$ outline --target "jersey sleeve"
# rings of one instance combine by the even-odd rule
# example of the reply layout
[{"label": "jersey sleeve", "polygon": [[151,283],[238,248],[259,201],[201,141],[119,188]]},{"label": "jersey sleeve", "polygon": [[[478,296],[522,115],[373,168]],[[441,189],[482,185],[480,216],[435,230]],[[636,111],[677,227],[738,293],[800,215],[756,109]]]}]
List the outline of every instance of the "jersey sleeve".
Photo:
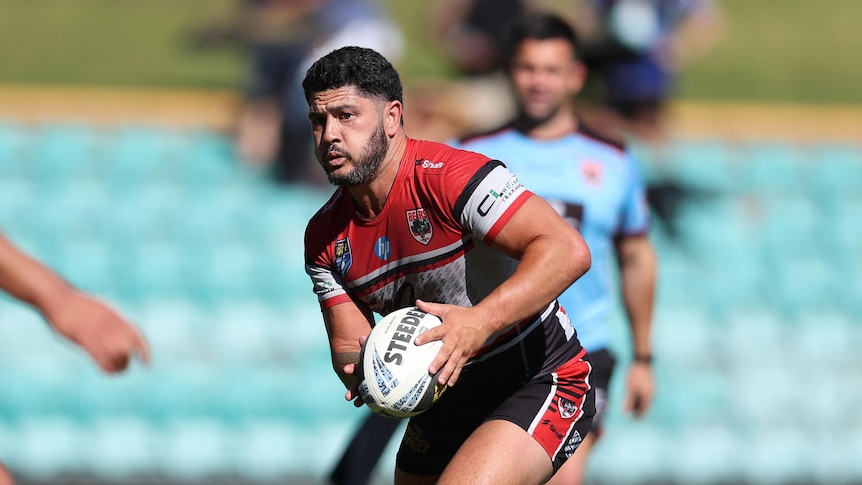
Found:
[{"label": "jersey sleeve", "polygon": [[626,191],[621,210],[620,224],[617,234],[622,236],[640,234],[647,232],[649,225],[649,211],[646,194],[646,185],[637,167],[637,161],[629,155],[627,155],[627,180]]},{"label": "jersey sleeve", "polygon": [[453,212],[460,219],[461,225],[486,244],[490,246],[504,226],[524,203],[532,195],[517,178],[501,161],[489,160],[471,176],[456,200]]},{"label": "jersey sleeve", "polygon": [[[324,239],[315,232],[315,226],[313,222],[308,225],[305,236],[305,270],[311,279],[313,291],[317,296],[322,310],[340,303],[351,301],[341,277],[335,270],[336,266],[335,262]],[[345,251],[339,245],[344,245],[347,241],[335,241],[335,252],[340,251],[344,254],[334,256],[345,265],[344,258],[351,257],[349,249]]]}]

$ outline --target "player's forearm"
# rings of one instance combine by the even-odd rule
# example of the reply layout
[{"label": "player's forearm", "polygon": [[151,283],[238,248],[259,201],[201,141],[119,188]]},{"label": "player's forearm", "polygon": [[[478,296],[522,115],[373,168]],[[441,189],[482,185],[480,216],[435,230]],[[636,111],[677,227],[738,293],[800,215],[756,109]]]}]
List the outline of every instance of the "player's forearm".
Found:
[{"label": "player's forearm", "polygon": [[656,257],[651,245],[645,244],[640,246],[638,250],[621,256],[621,286],[622,296],[631,329],[632,344],[634,355],[643,356],[651,355],[651,330],[655,291],[656,269]]},{"label": "player's forearm", "polygon": [[336,373],[347,389],[349,389],[357,383],[357,379],[356,375],[347,374],[344,370],[345,366],[352,364],[358,365],[360,357],[360,351],[354,352],[343,352],[333,353],[332,358],[333,367]]},{"label": "player's forearm", "polygon": [[63,306],[63,300],[75,290],[59,276],[44,265],[32,258],[16,247],[0,234],[0,288],[14,297],[35,307],[45,314],[50,314],[57,308]]},{"label": "player's forearm", "polygon": [[579,235],[570,238],[560,235],[552,238],[540,238],[531,244],[524,253],[514,274],[496,289],[477,306],[495,319],[492,325],[492,333],[504,329],[540,312],[589,269],[591,262],[589,250]]}]

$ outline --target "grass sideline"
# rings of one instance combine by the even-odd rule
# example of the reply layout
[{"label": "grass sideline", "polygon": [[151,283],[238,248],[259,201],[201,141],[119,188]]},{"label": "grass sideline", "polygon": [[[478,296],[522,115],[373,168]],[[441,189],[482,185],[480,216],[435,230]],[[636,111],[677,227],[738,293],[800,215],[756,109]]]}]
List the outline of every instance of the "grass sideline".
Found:
[{"label": "grass sideline", "polygon": [[[242,84],[244,59],[240,48],[195,49],[190,34],[202,26],[228,22],[238,0],[149,0],[145,1],[87,0],[0,0],[0,56],[3,60],[0,84],[21,84],[233,89]],[[862,16],[862,2],[847,0],[715,0],[727,19],[721,44],[683,71],[679,86],[679,99],[788,102],[862,105],[862,63],[852,61],[862,49],[862,40],[856,25]],[[400,68],[405,79],[452,75],[427,24],[432,3],[419,0],[385,0],[406,35],[408,54]],[[558,6],[581,0],[545,0]]]}]

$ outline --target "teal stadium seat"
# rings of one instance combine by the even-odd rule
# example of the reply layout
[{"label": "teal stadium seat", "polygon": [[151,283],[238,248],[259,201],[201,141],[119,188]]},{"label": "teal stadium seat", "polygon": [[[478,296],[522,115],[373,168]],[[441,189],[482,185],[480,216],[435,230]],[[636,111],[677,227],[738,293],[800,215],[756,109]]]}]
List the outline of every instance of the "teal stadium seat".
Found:
[{"label": "teal stadium seat", "polygon": [[761,199],[763,240],[764,244],[762,257],[769,258],[775,258],[782,262],[805,256],[822,254],[822,248],[818,247],[822,233],[828,230],[830,222],[823,217],[824,211],[817,205],[815,201],[805,195],[795,196],[767,197]]},{"label": "teal stadium seat", "polygon": [[183,163],[183,156],[187,141],[186,135],[181,131],[152,127],[134,126],[117,127],[110,135],[110,143],[106,155],[106,165],[108,178],[113,186],[125,192],[158,180],[172,180],[179,164]]},{"label": "teal stadium seat", "polygon": [[774,302],[783,310],[786,316],[794,318],[805,312],[820,312],[840,310],[841,301],[840,296],[844,289],[844,283],[835,277],[836,273],[833,266],[824,258],[817,255],[809,255],[804,257],[783,260],[783,264],[776,264],[773,268],[773,284],[776,290]]},{"label": "teal stadium seat", "polygon": [[808,179],[812,165],[804,147],[788,142],[750,142],[740,153],[740,180],[745,191],[750,193],[785,194],[801,194],[805,192],[805,184]]},{"label": "teal stadium seat", "polygon": [[27,165],[29,175],[49,192],[77,180],[96,177],[102,169],[104,139],[99,130],[85,125],[71,124],[48,124],[40,127],[33,135],[38,139],[33,145]]},{"label": "teal stadium seat", "polygon": [[798,426],[789,426],[786,424],[750,429],[742,437],[747,443],[746,451],[734,465],[741,473],[741,483],[813,483],[812,469],[813,461],[817,456],[817,451],[812,452],[808,436]]},{"label": "teal stadium seat", "polygon": [[183,185],[193,189],[204,190],[222,186],[234,180],[238,174],[244,171],[237,156],[232,142],[228,136],[206,131],[196,131],[188,134],[189,138],[189,144],[186,148],[182,162],[177,164],[178,174],[178,179]]},{"label": "teal stadium seat", "polygon": [[137,417],[110,417],[98,420],[88,426],[89,435],[82,462],[90,472],[100,479],[112,483],[119,483],[126,480],[131,476],[140,476],[151,475],[159,468],[158,451],[165,441],[163,431],[150,425]]},{"label": "teal stadium seat", "polygon": [[739,483],[740,473],[737,467],[732,465],[738,463],[744,458],[739,455],[743,453],[734,430],[720,423],[703,422],[701,423],[692,423],[683,431],[674,437],[674,446],[671,453],[674,458],[670,463],[668,473],[672,483],[699,485],[722,483]]},{"label": "teal stadium seat", "polygon": [[734,193],[738,190],[737,179],[733,171],[739,168],[739,155],[736,146],[721,140],[674,140],[664,152],[659,151],[659,156],[663,156],[670,176],[690,187],[698,188],[714,194],[723,194]]},{"label": "teal stadium seat", "polygon": [[837,209],[849,197],[858,196],[859,190],[862,185],[862,145],[854,144],[825,144],[813,146],[809,152],[813,171],[810,187],[812,194],[823,204],[833,209]]},{"label": "teal stadium seat", "polygon": [[587,478],[600,477],[602,482],[623,485],[629,484],[660,483],[666,476],[670,463],[676,459],[673,454],[673,440],[665,430],[648,422],[625,421],[627,422],[616,422],[613,433],[607,433],[596,448],[587,471]]},{"label": "teal stadium seat", "polygon": [[151,370],[151,377],[147,386],[148,394],[142,404],[146,409],[140,414],[149,424],[163,428],[173,426],[192,420],[209,420],[217,418],[221,404],[219,390],[224,377],[224,369],[211,362],[189,358],[181,360],[174,357],[170,362],[154,363]]},{"label": "teal stadium seat", "polygon": [[763,302],[758,308],[736,308],[723,319],[720,329],[722,337],[721,345],[729,352],[724,354],[730,372],[744,372],[752,366],[768,365],[785,356],[786,335],[788,330],[788,323],[775,306]]},{"label": "teal stadium seat", "polygon": [[646,144],[637,142],[636,140],[631,140],[628,144],[629,151],[637,162],[639,170],[646,181],[650,182],[662,179],[665,174],[665,167],[659,163],[658,157],[654,148]]},{"label": "teal stadium seat", "polygon": [[70,475],[83,473],[84,458],[88,448],[89,430],[73,421],[61,416],[38,416],[17,425],[17,440],[14,453],[7,464],[14,469],[26,470],[28,478],[35,480],[46,480],[66,474]]},{"label": "teal stadium seat", "polygon": [[22,174],[25,170],[26,165],[25,161],[28,158],[33,136],[29,130],[17,124],[0,121],[0,180],[9,175],[17,175]]},{"label": "teal stadium seat", "polygon": [[148,369],[135,362],[122,375],[115,378],[108,379],[100,372],[93,369],[76,377],[74,385],[77,392],[71,400],[74,404],[74,413],[69,416],[75,418],[77,422],[91,426],[95,426],[103,420],[141,419],[146,416],[147,404],[150,394],[149,388],[158,375],[153,373]]},{"label": "teal stadium seat", "polygon": [[231,475],[234,471],[231,453],[235,445],[235,440],[230,430],[215,420],[191,418],[176,423],[166,429],[165,439],[158,451],[159,468],[172,478],[182,481],[204,483],[220,475]]},{"label": "teal stadium seat", "polygon": [[[289,421],[281,419],[271,419],[267,420],[257,420],[236,429],[235,438],[237,443],[243,443],[230,455],[238,474],[249,479],[266,483],[281,483],[287,481],[286,477],[296,477],[298,473],[310,475],[314,469],[312,463],[308,462],[303,449],[311,446],[306,436],[308,432],[297,427]],[[330,437],[330,444],[320,451],[330,454],[327,450],[336,449],[336,437]],[[320,479],[313,479],[309,476],[308,483],[318,483]],[[324,461],[319,457],[313,457],[318,462]],[[319,463],[317,468],[323,468],[323,464]]]},{"label": "teal stadium seat", "polygon": [[721,357],[721,350],[716,344],[722,331],[719,325],[711,319],[707,309],[704,305],[694,304],[682,305],[658,305],[655,311],[653,321],[653,344],[655,348],[655,355],[662,355],[662,364],[673,368],[683,366],[698,366],[708,368],[716,365]]}]

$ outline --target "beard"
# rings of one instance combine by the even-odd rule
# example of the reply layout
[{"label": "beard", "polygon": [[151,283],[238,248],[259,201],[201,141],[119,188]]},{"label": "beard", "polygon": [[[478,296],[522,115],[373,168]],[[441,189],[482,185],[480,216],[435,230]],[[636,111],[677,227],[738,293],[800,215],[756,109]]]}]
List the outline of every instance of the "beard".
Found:
[{"label": "beard", "polygon": [[388,149],[388,140],[381,121],[369,139],[359,156],[354,158],[352,154],[346,150],[335,148],[340,153],[351,163],[352,169],[344,174],[327,173],[328,180],[331,184],[339,186],[354,186],[366,184],[373,180],[382,164]]},{"label": "beard", "polygon": [[562,109],[562,103],[555,105],[544,111],[529,113],[522,107],[518,114],[521,124],[522,124],[529,128],[533,128],[542,124],[554,118]]}]

